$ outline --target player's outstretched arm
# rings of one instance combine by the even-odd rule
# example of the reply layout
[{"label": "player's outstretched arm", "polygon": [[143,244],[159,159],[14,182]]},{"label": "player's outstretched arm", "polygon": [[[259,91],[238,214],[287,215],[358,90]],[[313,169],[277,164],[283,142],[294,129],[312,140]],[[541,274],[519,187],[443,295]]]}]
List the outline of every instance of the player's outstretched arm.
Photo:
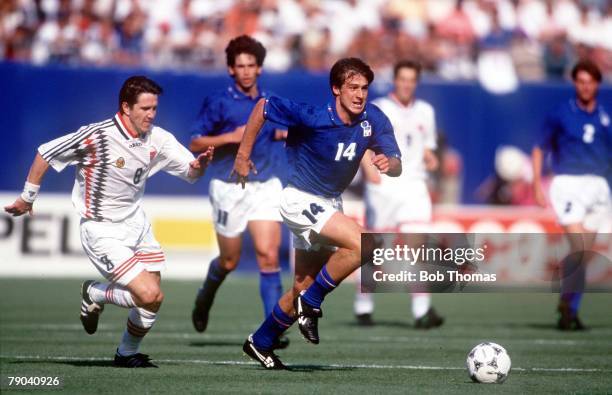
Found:
[{"label": "player's outstretched arm", "polygon": [[250,159],[250,157],[256,138],[262,127],[265,121],[264,112],[265,99],[260,99],[255,106],[249,117],[245,129],[236,157],[233,169],[231,173],[230,178],[235,174],[239,183],[241,183],[244,189],[248,174],[252,171],[256,174],[256,170],[253,163]]},{"label": "player's outstretched arm", "polygon": [[363,172],[364,177],[367,182],[374,184],[381,184],[381,178],[380,174],[375,167],[372,162],[374,155],[373,151],[367,150],[361,162],[361,168]]},{"label": "player's outstretched arm", "polygon": [[543,156],[542,149],[536,146],[532,151],[532,157],[533,179],[533,190],[534,196],[536,203],[542,207],[546,207],[546,200],[545,195],[542,188],[541,181],[541,176]]},{"label": "player's outstretched arm", "polygon": [[13,204],[4,207],[4,210],[8,213],[14,216],[19,216],[28,213],[33,214],[33,204],[38,194],[43,177],[48,169],[49,165],[38,152],[31,166],[22,194],[17,198]]},{"label": "player's outstretched arm", "polygon": [[198,155],[198,157],[190,163],[190,167],[188,177],[191,178],[198,178],[202,176],[213,158],[214,152],[214,146],[209,146],[206,151]]},{"label": "player's outstretched arm", "polygon": [[230,144],[236,144],[240,143],[245,129],[245,125],[239,126],[231,132],[213,136],[201,136],[193,138],[190,143],[189,148],[192,152],[202,152],[206,150],[211,146],[215,148],[225,145]]}]

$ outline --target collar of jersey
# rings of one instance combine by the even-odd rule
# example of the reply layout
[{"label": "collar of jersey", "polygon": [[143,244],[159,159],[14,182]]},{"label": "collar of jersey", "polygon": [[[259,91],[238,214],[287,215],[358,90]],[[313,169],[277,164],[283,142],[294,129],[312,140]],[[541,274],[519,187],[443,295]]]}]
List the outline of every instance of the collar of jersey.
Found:
[{"label": "collar of jersey", "polygon": [[330,101],[327,105],[327,110],[329,114],[330,118],[335,125],[342,126],[352,126],[363,121],[363,120],[367,119],[367,112],[364,107],[364,110],[355,121],[349,125],[347,125],[342,121],[337,113],[335,103]]},{"label": "collar of jersey", "polygon": [[265,98],[268,96],[266,91],[260,90],[259,91],[259,95],[255,98],[253,98],[240,91],[236,89],[234,85],[230,85],[227,90],[229,94],[233,99],[238,100],[240,99],[255,100],[255,101],[261,98]]},{"label": "collar of jersey", "polygon": [[117,124],[127,136],[129,136],[133,138],[138,138],[138,134],[128,127],[123,121],[122,117],[121,117],[119,112],[117,112],[115,116],[117,120]]},{"label": "collar of jersey", "polygon": [[589,112],[590,111],[585,110],[578,105],[578,99],[576,98],[572,98],[574,99],[570,99],[570,106],[574,112],[575,111],[580,112],[584,114],[591,115],[598,113],[600,109],[599,103],[597,101],[593,111]]}]

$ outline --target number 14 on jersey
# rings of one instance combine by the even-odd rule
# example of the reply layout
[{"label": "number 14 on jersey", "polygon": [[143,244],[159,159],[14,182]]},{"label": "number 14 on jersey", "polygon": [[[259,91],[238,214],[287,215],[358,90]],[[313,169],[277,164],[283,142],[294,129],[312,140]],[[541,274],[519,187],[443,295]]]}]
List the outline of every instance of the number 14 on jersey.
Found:
[{"label": "number 14 on jersey", "polygon": [[338,149],[335,157],[335,161],[339,161],[344,157],[348,159],[350,161],[352,161],[356,154],[355,151],[356,147],[356,143],[352,142],[345,148],[345,144],[343,143],[338,143]]}]

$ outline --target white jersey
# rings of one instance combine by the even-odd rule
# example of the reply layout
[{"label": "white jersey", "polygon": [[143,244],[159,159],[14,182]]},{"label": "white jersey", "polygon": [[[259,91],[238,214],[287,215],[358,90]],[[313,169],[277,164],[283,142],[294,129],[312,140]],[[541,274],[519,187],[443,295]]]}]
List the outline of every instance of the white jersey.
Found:
[{"label": "white jersey", "polygon": [[157,126],[140,138],[132,136],[117,113],[113,118],[97,123],[84,126],[75,132],[58,138],[40,146],[37,151],[58,173],[69,165],[77,165],[76,178],[72,194],[73,203],[81,217],[98,221],[120,222],[134,213],[140,206],[147,178],[162,170],[191,182],[197,180],[188,177],[189,164],[194,158],[192,154],[176,140],[172,134]]},{"label": "white jersey", "polygon": [[417,99],[407,106],[403,105],[390,95],[373,101],[385,114],[389,119],[394,129],[395,137],[402,155],[402,174],[398,177],[382,177],[382,185],[401,185],[404,180],[426,180],[426,174],[423,158],[425,149],[436,150],[436,129],[434,109],[430,104],[422,100]]}]

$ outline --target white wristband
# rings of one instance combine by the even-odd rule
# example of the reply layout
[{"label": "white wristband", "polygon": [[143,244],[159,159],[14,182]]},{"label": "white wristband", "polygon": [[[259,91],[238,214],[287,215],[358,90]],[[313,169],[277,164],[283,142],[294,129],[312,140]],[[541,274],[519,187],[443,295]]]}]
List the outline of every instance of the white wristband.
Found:
[{"label": "white wristband", "polygon": [[28,203],[33,203],[38,195],[40,189],[40,185],[33,184],[26,181],[24,187],[23,191],[21,194],[22,201],[23,200]]}]

